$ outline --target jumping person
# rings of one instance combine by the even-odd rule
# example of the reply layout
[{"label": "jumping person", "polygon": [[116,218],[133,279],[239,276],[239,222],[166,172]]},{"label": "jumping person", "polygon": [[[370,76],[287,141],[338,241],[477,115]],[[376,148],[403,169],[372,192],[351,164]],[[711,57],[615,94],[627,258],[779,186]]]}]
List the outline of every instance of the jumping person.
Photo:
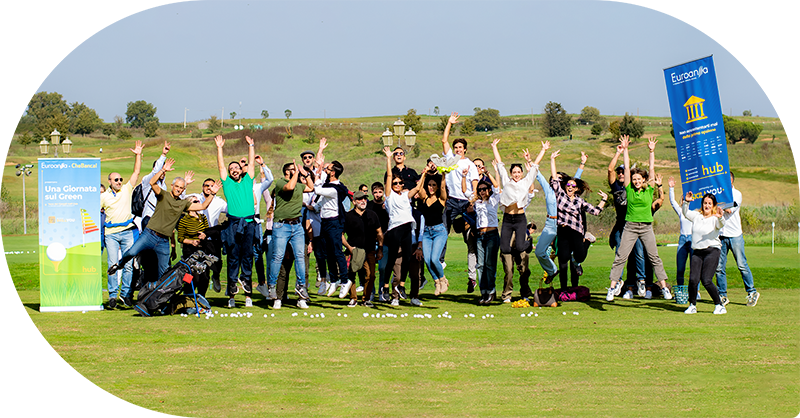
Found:
[{"label": "jumping person", "polygon": [[[478,305],[488,305],[496,299],[496,278],[497,258],[500,242],[500,237],[498,231],[498,224],[497,212],[502,192],[496,187],[500,184],[492,184],[484,181],[477,184],[477,193],[471,196],[470,202],[475,213],[476,221],[477,247],[477,273],[481,295]],[[467,189],[466,175],[463,175],[462,188]]]},{"label": "jumping person", "polygon": [[682,213],[692,223],[692,250],[689,285],[689,307],[685,310],[686,314],[697,314],[696,304],[698,289],[698,285],[701,281],[715,304],[714,314],[726,314],[726,309],[722,303],[718,290],[712,279],[716,271],[719,262],[721,243],[719,236],[720,230],[725,223],[722,210],[717,205],[716,197],[710,193],[703,195],[701,208],[697,211],[691,211],[688,204],[695,199],[691,192],[687,192],[684,198]]},{"label": "jumping person", "polygon": [[692,247],[692,222],[687,219],[683,214],[682,208],[675,198],[675,181],[673,177],[669,177],[668,181],[669,189],[669,197],[670,203],[678,216],[680,224],[679,241],[676,256],[676,282],[678,286],[684,285],[684,280],[687,260],[691,259]]},{"label": "jumping person", "polygon": [[643,246],[652,265],[664,298],[670,300],[672,296],[666,284],[667,276],[662,261],[658,255],[653,227],[652,205],[654,193],[653,185],[655,181],[655,148],[658,141],[650,139],[648,144],[649,152],[649,173],[638,168],[631,170],[628,148],[630,143],[629,135],[623,135],[620,140],[623,149],[624,181],[627,202],[626,222],[622,233],[620,245],[611,269],[610,278],[610,286],[606,297],[606,301],[614,301],[614,296],[619,295],[622,286],[617,286],[620,281],[621,273],[637,239],[641,239]]},{"label": "jumping person", "polygon": [[426,169],[419,180],[419,195],[420,201],[417,206],[424,219],[425,225],[421,239],[422,245],[422,251],[424,262],[434,281],[434,295],[438,295],[447,291],[449,286],[440,258],[447,240],[447,226],[442,220],[447,198],[445,184],[439,184],[446,182],[446,178],[436,173],[435,165],[433,171]]}]

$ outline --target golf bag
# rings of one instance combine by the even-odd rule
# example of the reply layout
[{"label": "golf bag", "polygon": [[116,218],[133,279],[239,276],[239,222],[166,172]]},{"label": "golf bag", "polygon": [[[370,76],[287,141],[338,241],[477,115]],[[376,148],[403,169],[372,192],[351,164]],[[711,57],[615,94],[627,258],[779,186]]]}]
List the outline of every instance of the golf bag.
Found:
[{"label": "golf bag", "polygon": [[[154,315],[162,315],[168,313],[170,307],[169,302],[182,288],[184,283],[192,283],[194,276],[202,273],[218,260],[216,256],[206,254],[199,250],[185,260],[181,260],[165,272],[159,280],[144,284],[139,291],[136,305],[133,307],[144,317],[150,317]],[[195,306],[199,305],[195,300]]]}]

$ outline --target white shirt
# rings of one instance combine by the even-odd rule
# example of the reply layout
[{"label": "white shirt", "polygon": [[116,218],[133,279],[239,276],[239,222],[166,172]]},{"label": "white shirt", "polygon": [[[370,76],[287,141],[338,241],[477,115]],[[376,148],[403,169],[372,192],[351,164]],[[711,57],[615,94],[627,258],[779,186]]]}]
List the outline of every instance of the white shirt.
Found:
[{"label": "white shirt", "polygon": [[526,207],[530,200],[528,196],[528,192],[538,173],[538,165],[534,164],[530,171],[519,181],[515,181],[509,177],[506,171],[504,163],[500,162],[497,167],[500,176],[500,180],[503,191],[500,201],[500,209],[504,211],[506,207],[516,203],[518,208],[522,209]]},{"label": "white shirt", "polygon": [[[469,200],[468,196],[472,194],[472,181],[479,179],[477,168],[473,162],[467,158],[463,158],[458,161],[456,168],[446,174],[446,183],[448,194],[448,198],[452,198],[462,200]],[[469,166],[469,170],[467,176],[467,193],[465,194],[462,190],[462,171]],[[445,158],[450,158],[454,157],[452,149],[445,154]]]},{"label": "white shirt", "polygon": [[498,216],[497,211],[500,200],[503,193],[499,193],[495,190],[486,202],[480,199],[476,200],[473,204],[477,218],[476,223],[477,228],[495,227],[499,226]]},{"label": "white shirt", "polygon": [[[255,215],[260,215],[260,206],[262,194],[267,191],[274,181],[274,177],[270,169],[265,165],[261,167],[261,169],[265,176],[265,180],[259,183],[254,181],[253,189],[255,206],[254,204]],[[260,224],[264,221],[256,217],[256,221]]]},{"label": "white shirt", "polygon": [[308,192],[303,194],[303,201],[304,205],[303,210],[307,218],[310,222],[313,237],[319,237],[321,233],[321,218],[319,212],[315,210],[310,210],[306,207],[309,206],[314,207],[314,199],[316,198],[316,194],[313,192]]},{"label": "white shirt", "polygon": [[675,198],[675,192],[673,187],[669,187],[669,196],[670,202],[673,208],[678,215],[680,219],[680,235],[692,235],[692,222],[687,219],[683,214],[682,208],[678,203]]},{"label": "white shirt", "polygon": [[[320,197],[317,207],[319,208],[319,214],[322,219],[337,218],[339,215],[338,192],[336,188],[332,187],[324,187],[320,184],[315,184],[314,193]],[[340,184],[339,180],[329,182],[331,184]]]},{"label": "white shirt", "polygon": [[733,187],[732,192],[735,205],[730,208],[733,213],[729,214],[724,211],[725,225],[720,231],[720,235],[722,236],[731,238],[741,236],[743,232],[741,225],[741,220],[739,211],[742,201],[742,193]]},{"label": "white shirt", "polygon": [[684,202],[682,210],[683,214],[692,224],[692,249],[721,248],[721,242],[719,238],[720,230],[726,223],[723,218],[719,218],[715,216],[706,217],[698,211],[689,210],[689,202]]},{"label": "white shirt", "polygon": [[389,215],[390,220],[388,225],[387,232],[392,229],[401,225],[411,222],[412,224],[412,229],[416,229],[416,223],[413,217],[410,202],[408,196],[409,191],[403,191],[400,195],[393,191],[392,191],[385,200],[385,207]]},{"label": "white shirt", "polygon": [[[151,189],[150,181],[154,175],[158,174],[163,167],[166,160],[166,156],[162,154],[155,163],[151,172],[143,177],[141,182],[142,188],[142,197],[148,197],[143,207],[142,218],[153,215],[157,203],[157,199],[154,193],[150,193]],[[164,179],[159,179],[156,184],[163,190],[167,190]],[[180,198],[184,198],[183,194]]]},{"label": "white shirt", "polygon": [[[203,211],[209,223],[210,228],[211,227],[219,225],[219,218],[222,213],[227,213],[227,202],[218,195],[215,195],[208,207]],[[204,203],[206,198],[202,193],[198,194],[200,203]]]}]

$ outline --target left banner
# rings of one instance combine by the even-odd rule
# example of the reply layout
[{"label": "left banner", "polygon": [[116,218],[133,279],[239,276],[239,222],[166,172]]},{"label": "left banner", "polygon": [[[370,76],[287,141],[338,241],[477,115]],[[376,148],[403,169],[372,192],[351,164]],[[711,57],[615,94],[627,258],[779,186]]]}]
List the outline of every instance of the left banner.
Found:
[{"label": "left banner", "polygon": [[102,310],[102,267],[100,238],[100,158],[87,159],[39,159],[39,221],[40,311],[45,312],[89,310]]}]

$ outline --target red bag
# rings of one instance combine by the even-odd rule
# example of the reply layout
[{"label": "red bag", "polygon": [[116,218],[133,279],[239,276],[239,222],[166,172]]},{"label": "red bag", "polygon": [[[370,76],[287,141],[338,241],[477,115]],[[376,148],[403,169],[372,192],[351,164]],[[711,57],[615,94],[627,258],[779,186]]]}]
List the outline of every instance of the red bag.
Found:
[{"label": "red bag", "polygon": [[558,294],[558,300],[562,302],[577,301],[586,301],[590,300],[590,291],[588,287],[584,286],[578,286],[576,287],[571,287],[563,289],[559,289]]}]

